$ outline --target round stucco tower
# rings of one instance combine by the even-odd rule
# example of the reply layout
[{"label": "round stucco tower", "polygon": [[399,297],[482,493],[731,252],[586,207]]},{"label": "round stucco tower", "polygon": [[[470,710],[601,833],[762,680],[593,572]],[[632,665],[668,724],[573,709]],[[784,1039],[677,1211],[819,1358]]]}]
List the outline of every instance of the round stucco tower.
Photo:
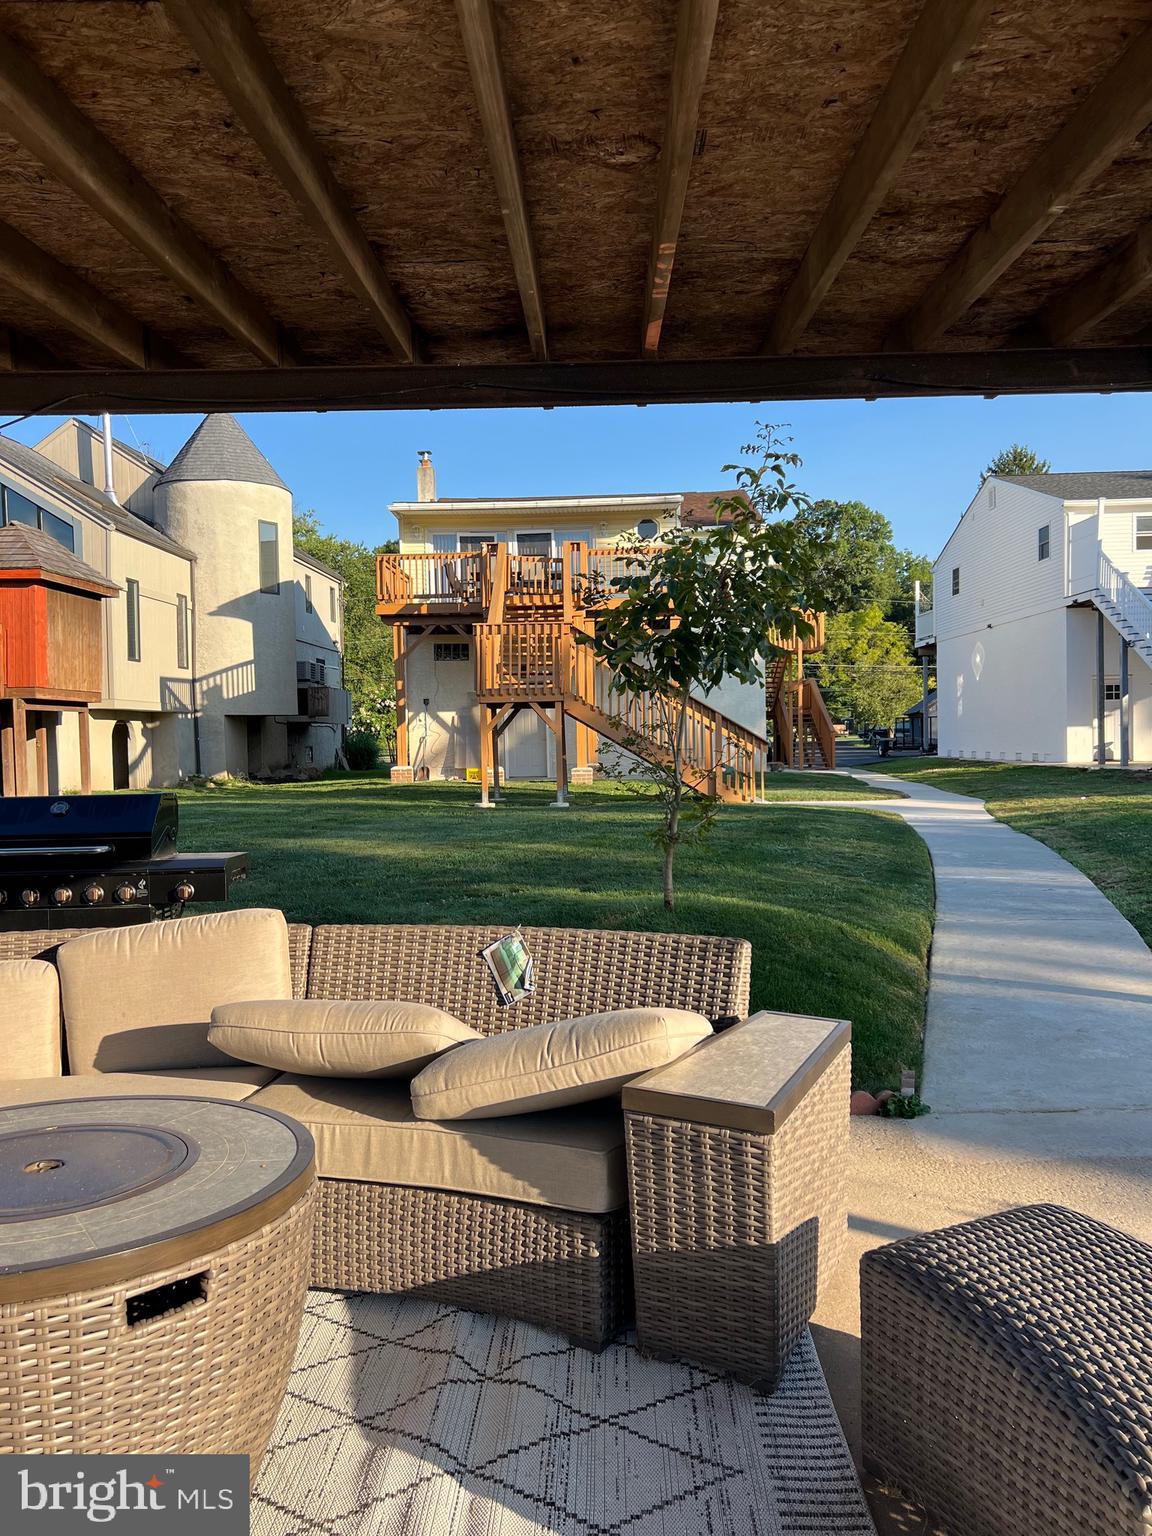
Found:
[{"label": "round stucco tower", "polygon": [[282,766],[287,760],[286,727],[274,718],[296,715],[295,606],[292,567],[292,502],[288,488],[230,413],[207,415],[156,484],[154,507],[157,526],[195,553],[192,656],[197,685],[200,772],[240,774]]}]

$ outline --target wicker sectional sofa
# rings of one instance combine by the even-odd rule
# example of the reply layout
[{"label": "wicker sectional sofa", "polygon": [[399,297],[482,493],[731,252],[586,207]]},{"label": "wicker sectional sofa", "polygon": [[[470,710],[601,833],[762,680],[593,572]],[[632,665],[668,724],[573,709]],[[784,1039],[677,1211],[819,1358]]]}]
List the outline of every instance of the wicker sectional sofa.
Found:
[{"label": "wicker sectional sofa", "polygon": [[[667,934],[525,928],[536,969],[536,992],[513,1007],[501,1007],[479,951],[503,930],[453,926],[289,925],[292,990],[297,997],[349,999],[402,997],[437,1005],[486,1034],[621,1007],[661,1004],[703,1013],[719,1030],[684,1058],[629,1083],[620,1099],[498,1119],[434,1123],[414,1120],[406,1083],[299,1076],[225,1060],[187,1035],[149,1030],[147,1016],[127,1034],[93,1040],[65,1011],[63,1056],[47,1042],[32,1073],[0,1065],[0,1105],[115,1093],[167,1092],[249,1099],[305,1122],[316,1138],[321,1191],[314,1246],[313,1284],[334,1289],[409,1292],[540,1323],[597,1350],[635,1316],[642,1346],[772,1386],[842,1251],[848,1118],[848,1025],[834,1021],[748,1012],[751,948],[745,941]],[[73,934],[0,934],[0,959],[38,957],[50,961]]]}]

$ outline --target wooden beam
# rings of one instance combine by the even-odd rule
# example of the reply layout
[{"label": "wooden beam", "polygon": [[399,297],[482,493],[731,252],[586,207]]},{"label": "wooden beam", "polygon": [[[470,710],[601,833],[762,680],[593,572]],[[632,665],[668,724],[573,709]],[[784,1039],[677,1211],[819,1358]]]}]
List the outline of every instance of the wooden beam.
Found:
[{"label": "wooden beam", "polygon": [[456,0],[456,9],[501,210],[533,359],[544,362],[548,356],[547,330],[530,222],[525,201],[521,170],[501,60],[492,0]]},{"label": "wooden beam", "polygon": [[240,0],[165,0],[166,10],[188,40],[220,90],[310,224],[326,240],[351,288],[364,300],[394,354],[402,361],[415,361],[418,350],[412,323],[353,212],[350,202],[334,176],[295,96],[290,90]]},{"label": "wooden beam", "polygon": [[990,217],[973,234],[889,339],[895,350],[924,350],[936,342],[998,279],[1152,121],[1152,28],[1143,31],[1048,144],[1039,152]]},{"label": "wooden beam", "polygon": [[89,708],[85,705],[77,713],[77,720],[79,743],[79,755],[81,782],[81,793],[88,794],[91,790],[91,763],[90,718]]},{"label": "wooden beam", "polygon": [[98,414],[112,398],[125,413],[303,410],[487,408],[803,400],[1152,391],[1152,346],[1129,344],[1117,347],[1047,348],[1014,346],[988,351],[836,355],[795,354],[786,357],[604,360],[578,363],[436,364],[233,369],[129,370],[26,369],[0,374],[1,414],[58,414],[63,405],[74,414]]},{"label": "wooden beam", "polygon": [[660,156],[656,211],[646,279],[641,351],[644,358],[654,358],[658,352],[693,158],[700,104],[708,68],[720,0],[680,0],[666,118]]},{"label": "wooden beam", "polygon": [[1152,282],[1152,224],[1146,224],[1129,240],[1115,251],[1105,263],[1076,284],[1050,301],[1037,317],[1036,328],[1046,343],[1052,345],[1067,345],[1080,340],[1111,314],[1137,296]]},{"label": "wooden beam", "polygon": [[223,263],[175,213],[117,149],[10,37],[0,32],[0,127],[103,217],[184,291],[214,316],[229,333],[268,365],[289,360],[276,323],[255,297],[242,287]]},{"label": "wooden beam", "polygon": [[786,354],[794,348],[912,152],[929,117],[978,38],[992,10],[994,0],[927,0],[852,158],[821,217],[799,267],[776,312],[764,350],[769,353]]},{"label": "wooden beam", "polygon": [[16,290],[61,321],[68,329],[94,343],[122,363],[142,370],[152,362],[152,345],[147,327],[71,269],[12,227],[0,221],[0,282]]}]

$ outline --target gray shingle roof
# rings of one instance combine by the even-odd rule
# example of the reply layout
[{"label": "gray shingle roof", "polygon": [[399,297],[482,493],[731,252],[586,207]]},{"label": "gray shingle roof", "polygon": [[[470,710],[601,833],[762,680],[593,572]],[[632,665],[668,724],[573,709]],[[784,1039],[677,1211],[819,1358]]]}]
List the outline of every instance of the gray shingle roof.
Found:
[{"label": "gray shingle roof", "polygon": [[46,574],[115,589],[117,585],[68,550],[50,535],[38,529],[23,524],[12,524],[0,528],[0,570],[40,570]]},{"label": "gray shingle roof", "polygon": [[1040,491],[1066,500],[1123,499],[1152,499],[1152,470],[1116,470],[1112,471],[1099,471],[1013,475],[998,475],[993,478]]},{"label": "gray shingle roof", "polygon": [[63,468],[36,450],[0,434],[0,466],[7,465],[34,481],[38,481],[49,493],[55,488],[94,510],[124,533],[160,548],[190,558],[195,558],[194,554],[139,516],[113,501],[101,491]]},{"label": "gray shingle roof", "polygon": [[232,415],[228,413],[215,413],[207,416],[180,450],[157,483],[163,485],[185,481],[227,481],[268,485],[287,490],[285,484]]}]

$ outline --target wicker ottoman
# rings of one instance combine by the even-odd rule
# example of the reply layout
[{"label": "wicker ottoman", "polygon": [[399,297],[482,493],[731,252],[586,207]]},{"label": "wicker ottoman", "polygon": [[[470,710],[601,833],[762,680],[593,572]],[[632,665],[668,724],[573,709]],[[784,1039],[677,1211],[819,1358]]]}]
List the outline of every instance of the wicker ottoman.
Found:
[{"label": "wicker ottoman", "polygon": [[1103,1224],[1059,1207],[1037,1204],[889,1245],[865,1255],[861,1265],[863,1445],[866,1468],[911,1496],[953,1536],[1147,1536],[1152,1529],[1152,1248]]},{"label": "wicker ottoman", "polygon": [[307,1285],[314,1192],[313,1147],[308,1131],[275,1112],[204,1099],[141,1097],[62,1102],[0,1110],[0,1453],[247,1453],[254,1474],[273,1425],[292,1363]]}]

